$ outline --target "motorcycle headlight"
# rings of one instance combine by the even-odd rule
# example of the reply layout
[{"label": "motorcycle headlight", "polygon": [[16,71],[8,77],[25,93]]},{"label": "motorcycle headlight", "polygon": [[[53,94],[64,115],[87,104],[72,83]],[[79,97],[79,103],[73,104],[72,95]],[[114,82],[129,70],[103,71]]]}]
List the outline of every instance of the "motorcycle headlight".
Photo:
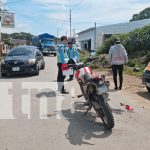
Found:
[{"label": "motorcycle headlight", "polygon": [[29,59],[27,62],[28,64],[33,65],[35,64],[36,60],[34,59]]},{"label": "motorcycle headlight", "polygon": [[2,59],[1,64],[5,65],[3,64],[6,64],[4,60],[3,61]]}]

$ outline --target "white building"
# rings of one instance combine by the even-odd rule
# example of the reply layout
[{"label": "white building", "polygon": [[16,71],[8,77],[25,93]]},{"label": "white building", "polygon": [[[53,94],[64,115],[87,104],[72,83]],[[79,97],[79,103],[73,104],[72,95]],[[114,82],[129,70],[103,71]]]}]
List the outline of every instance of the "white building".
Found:
[{"label": "white building", "polygon": [[104,26],[97,27],[96,32],[96,37],[95,34],[95,28],[90,28],[86,30],[80,32],[78,35],[77,41],[79,42],[78,44],[80,45],[82,49],[90,50],[94,50],[95,48],[95,38],[96,40],[96,48],[101,46],[105,40],[106,39],[110,37],[111,35],[115,34],[128,33],[136,29],[141,28],[147,25],[150,25],[150,19],[145,19],[143,20],[136,21],[130,22],[117,24]]}]

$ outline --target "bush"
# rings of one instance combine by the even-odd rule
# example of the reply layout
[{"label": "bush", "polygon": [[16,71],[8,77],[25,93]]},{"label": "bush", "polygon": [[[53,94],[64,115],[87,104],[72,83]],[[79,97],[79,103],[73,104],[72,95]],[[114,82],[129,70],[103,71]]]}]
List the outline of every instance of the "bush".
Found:
[{"label": "bush", "polygon": [[[130,60],[129,63],[130,66],[140,65],[141,62],[143,66],[144,65],[147,64],[150,60],[150,51],[149,53],[150,47],[150,25],[148,26],[146,26],[140,29],[137,29],[127,34],[114,35],[107,40],[105,42],[99,49],[98,47],[97,55],[102,54],[107,54],[110,48],[114,43],[114,38],[115,40],[116,36],[120,38],[122,43],[127,51],[128,53],[129,58],[134,60]],[[144,58],[141,57],[145,56],[144,57]],[[143,60],[143,61],[141,60],[142,58]]]},{"label": "bush", "polygon": [[108,53],[110,48],[114,43],[114,41],[116,37],[116,35],[111,36],[109,39],[107,39],[103,45],[101,46],[103,47],[99,47],[97,51],[97,55],[103,54],[107,54]]},{"label": "bush", "polygon": [[137,66],[136,65],[136,63],[134,59],[132,60],[133,59],[129,59],[128,66],[133,67]]}]

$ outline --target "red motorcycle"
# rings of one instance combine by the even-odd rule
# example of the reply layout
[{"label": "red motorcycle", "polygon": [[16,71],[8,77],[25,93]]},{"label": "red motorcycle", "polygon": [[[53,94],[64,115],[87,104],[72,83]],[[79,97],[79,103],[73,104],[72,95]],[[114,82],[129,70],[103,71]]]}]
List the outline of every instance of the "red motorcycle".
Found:
[{"label": "red motorcycle", "polygon": [[80,63],[73,65],[69,65],[69,68],[71,68],[75,70],[76,71],[75,76],[80,86],[82,93],[82,95],[79,95],[78,98],[84,96],[84,97],[86,101],[86,105],[88,106],[87,113],[86,111],[85,116],[92,108],[93,107],[97,114],[102,120],[105,128],[108,129],[112,129],[114,126],[114,120],[112,112],[108,103],[106,102],[109,100],[109,96],[108,92],[109,88],[109,82],[105,80],[105,76],[104,75],[100,76],[95,75],[90,67],[86,67],[87,62],[94,60],[95,58],[93,59],[89,59],[83,64],[84,63]]}]

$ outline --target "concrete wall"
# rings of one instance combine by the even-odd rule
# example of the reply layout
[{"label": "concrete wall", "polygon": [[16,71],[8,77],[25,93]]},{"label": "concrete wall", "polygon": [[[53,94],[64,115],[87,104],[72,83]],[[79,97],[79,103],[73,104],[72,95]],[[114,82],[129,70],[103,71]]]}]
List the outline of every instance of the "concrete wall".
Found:
[{"label": "concrete wall", "polygon": [[95,50],[94,49],[94,44],[95,34],[94,30],[90,30],[90,31],[82,33],[78,35],[78,40],[80,44],[81,48],[82,47],[81,43],[83,42],[81,41],[86,41],[91,39],[91,49]]}]

